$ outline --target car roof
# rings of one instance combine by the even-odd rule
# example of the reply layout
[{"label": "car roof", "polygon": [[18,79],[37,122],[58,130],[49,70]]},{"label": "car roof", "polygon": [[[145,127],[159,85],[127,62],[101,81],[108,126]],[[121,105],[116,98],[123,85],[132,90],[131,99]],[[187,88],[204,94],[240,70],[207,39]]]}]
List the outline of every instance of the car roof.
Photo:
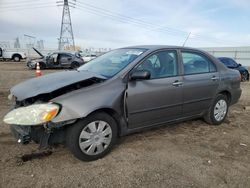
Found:
[{"label": "car roof", "polygon": [[151,50],[166,49],[182,49],[191,50],[195,50],[204,51],[199,49],[188,47],[179,46],[165,45],[139,45],[137,46],[133,46],[123,47],[126,48],[138,48]]},{"label": "car roof", "polygon": [[226,57],[216,57],[219,59],[232,59],[234,58]]},{"label": "car roof", "polygon": [[56,53],[59,54],[66,54],[75,55],[76,52],[77,54],[77,52],[63,51],[56,51],[51,53],[52,54]]}]

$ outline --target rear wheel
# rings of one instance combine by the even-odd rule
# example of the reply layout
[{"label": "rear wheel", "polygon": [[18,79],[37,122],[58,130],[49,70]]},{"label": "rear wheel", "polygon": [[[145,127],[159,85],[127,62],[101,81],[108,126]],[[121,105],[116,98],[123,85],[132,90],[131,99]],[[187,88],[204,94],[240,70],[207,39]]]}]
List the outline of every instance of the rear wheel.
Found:
[{"label": "rear wheel", "polygon": [[221,94],[218,94],[213,102],[213,103],[210,107],[208,111],[204,117],[205,121],[210,124],[214,125],[218,125],[222,123],[225,119],[227,115],[228,111],[229,103],[228,104],[228,99],[225,95]]},{"label": "rear wheel", "polygon": [[103,157],[111,150],[117,139],[117,126],[116,122],[112,117],[105,113],[95,113],[79,121],[70,127],[67,131],[67,145],[74,156],[81,160],[85,161],[89,161],[96,160]]},{"label": "rear wheel", "polygon": [[20,62],[21,58],[21,56],[17,54],[12,56],[14,57],[12,59],[16,62]]}]

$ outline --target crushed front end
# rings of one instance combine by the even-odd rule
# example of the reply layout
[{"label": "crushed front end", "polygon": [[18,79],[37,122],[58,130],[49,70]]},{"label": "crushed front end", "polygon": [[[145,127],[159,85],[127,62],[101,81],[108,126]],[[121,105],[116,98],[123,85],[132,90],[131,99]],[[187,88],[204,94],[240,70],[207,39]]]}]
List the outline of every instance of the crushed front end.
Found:
[{"label": "crushed front end", "polygon": [[[13,110],[6,115],[4,119],[5,123],[10,124],[10,129],[12,133],[18,142],[22,144],[27,144],[33,141],[39,144],[41,148],[45,148],[49,145],[60,144],[64,143],[65,139],[65,125],[73,123],[76,121],[69,121],[55,124],[50,121],[53,118],[59,113],[60,109],[60,105],[55,104],[43,101],[37,101],[35,102],[30,99],[29,100],[17,101],[16,97],[10,94],[8,98],[12,101]],[[41,115],[41,120],[38,119]]]}]

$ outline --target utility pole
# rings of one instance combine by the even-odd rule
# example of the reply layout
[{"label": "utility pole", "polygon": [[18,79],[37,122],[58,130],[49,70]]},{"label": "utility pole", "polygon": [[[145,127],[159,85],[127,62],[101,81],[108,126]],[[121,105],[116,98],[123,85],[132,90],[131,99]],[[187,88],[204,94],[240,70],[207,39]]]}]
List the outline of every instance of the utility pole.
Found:
[{"label": "utility pole", "polygon": [[68,0],[62,0],[64,1],[59,1],[56,3],[63,3],[63,5],[57,5],[59,6],[63,6],[63,11],[62,15],[61,28],[59,42],[58,50],[63,50],[66,46],[71,47],[73,47],[73,50],[75,50],[75,47],[74,38],[72,26],[70,12],[69,5],[70,7]]}]

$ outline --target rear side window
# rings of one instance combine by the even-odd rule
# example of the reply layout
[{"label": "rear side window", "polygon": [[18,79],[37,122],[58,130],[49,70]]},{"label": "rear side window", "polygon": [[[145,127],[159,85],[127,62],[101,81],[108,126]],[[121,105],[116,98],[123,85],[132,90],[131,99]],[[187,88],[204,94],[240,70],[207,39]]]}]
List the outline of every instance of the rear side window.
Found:
[{"label": "rear side window", "polygon": [[191,52],[182,52],[182,57],[184,69],[184,74],[186,75],[195,74],[199,74],[212,72],[216,72],[216,68],[214,64],[207,58],[204,56],[197,53]]}]

